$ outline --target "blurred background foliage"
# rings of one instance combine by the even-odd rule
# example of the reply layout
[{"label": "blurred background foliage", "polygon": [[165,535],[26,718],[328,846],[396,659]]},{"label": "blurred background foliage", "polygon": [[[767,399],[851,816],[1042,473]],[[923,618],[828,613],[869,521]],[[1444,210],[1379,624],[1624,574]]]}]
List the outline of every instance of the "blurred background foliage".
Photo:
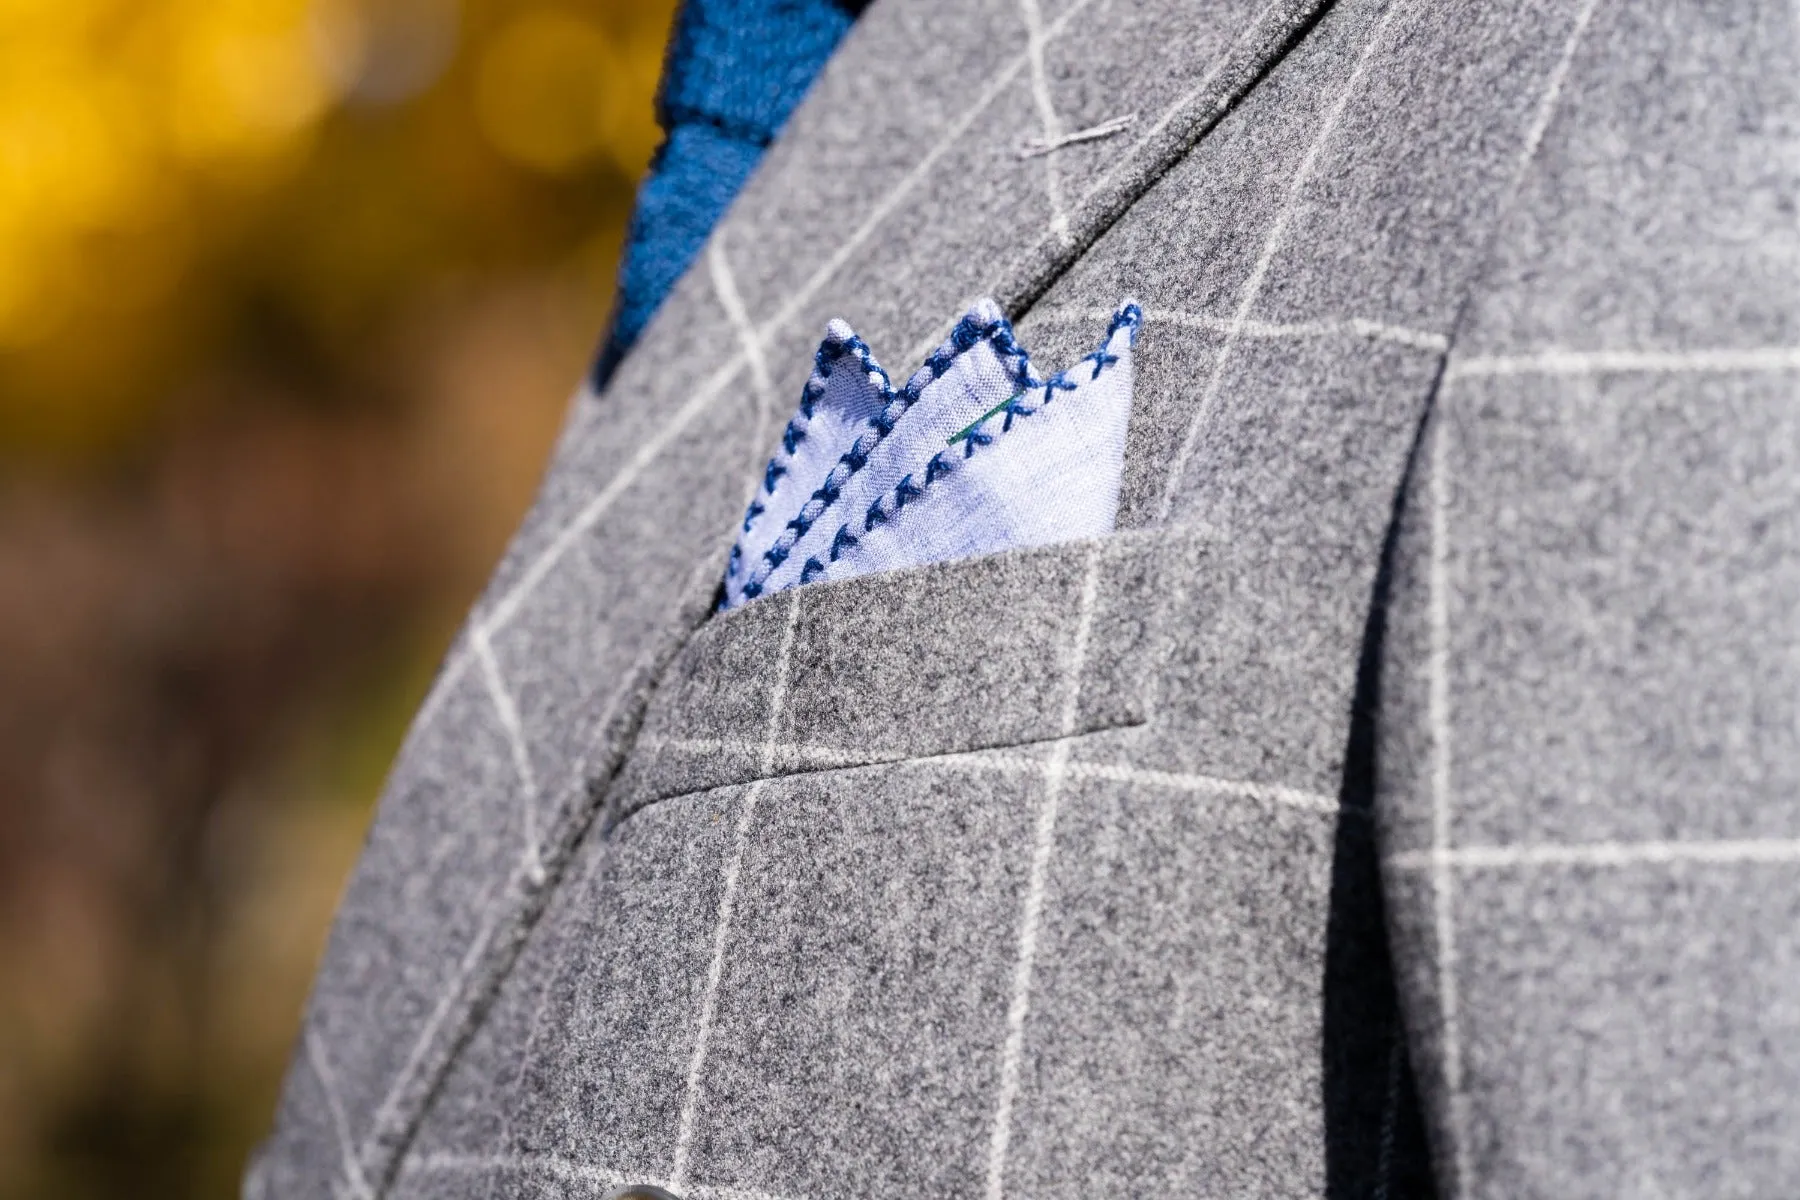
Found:
[{"label": "blurred background foliage", "polygon": [[658,140],[651,103],[674,6],[666,0],[0,0],[0,1196],[227,1196],[246,1154],[267,1127],[313,965],[387,766],[448,639],[528,501],[567,402],[603,327],[634,187]]}]

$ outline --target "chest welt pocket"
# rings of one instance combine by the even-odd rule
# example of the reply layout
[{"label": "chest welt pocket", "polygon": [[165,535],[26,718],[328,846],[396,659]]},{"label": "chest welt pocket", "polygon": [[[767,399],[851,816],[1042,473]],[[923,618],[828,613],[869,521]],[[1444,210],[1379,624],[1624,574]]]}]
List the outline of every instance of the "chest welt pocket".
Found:
[{"label": "chest welt pocket", "polygon": [[657,799],[775,776],[1012,746],[1143,723],[1149,672],[1148,596],[1156,594],[1157,534],[1135,532],[1007,552],[797,588],[724,613],[703,625],[678,655],[648,707],[642,731],[614,793],[620,815]]}]

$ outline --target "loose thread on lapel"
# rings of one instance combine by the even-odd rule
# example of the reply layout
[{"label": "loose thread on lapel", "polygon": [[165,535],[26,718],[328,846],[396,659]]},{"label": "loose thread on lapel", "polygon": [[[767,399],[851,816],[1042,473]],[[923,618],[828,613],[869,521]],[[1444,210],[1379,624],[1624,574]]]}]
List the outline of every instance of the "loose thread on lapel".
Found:
[{"label": "loose thread on lapel", "polygon": [[1019,158],[1023,160],[1045,155],[1070,145],[1107,138],[1122,132],[1136,121],[1138,113],[1132,112],[1085,129],[1072,132],[1053,138],[1029,138],[1019,147]]}]

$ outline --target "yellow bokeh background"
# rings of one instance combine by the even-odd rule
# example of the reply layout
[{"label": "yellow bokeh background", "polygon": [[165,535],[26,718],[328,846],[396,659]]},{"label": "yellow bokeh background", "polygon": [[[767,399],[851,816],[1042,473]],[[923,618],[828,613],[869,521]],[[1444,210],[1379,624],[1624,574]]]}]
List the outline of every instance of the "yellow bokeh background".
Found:
[{"label": "yellow bokeh background", "polygon": [[227,1196],[269,1120],[311,972],[387,766],[444,647],[531,495],[566,404],[604,325],[632,194],[658,140],[651,104],[675,0],[0,0],[0,1196]]}]

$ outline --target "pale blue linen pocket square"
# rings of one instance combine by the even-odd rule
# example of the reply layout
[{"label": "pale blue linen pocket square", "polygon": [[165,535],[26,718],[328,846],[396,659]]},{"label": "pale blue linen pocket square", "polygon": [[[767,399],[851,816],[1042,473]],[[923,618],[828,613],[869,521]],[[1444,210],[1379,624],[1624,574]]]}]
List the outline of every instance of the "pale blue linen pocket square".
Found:
[{"label": "pale blue linen pocket square", "polygon": [[831,322],[795,416],[788,424],[746,514],[728,563],[723,608],[791,587],[1019,547],[1098,536],[1114,529],[1132,399],[1132,351],[1143,313],[1128,301],[1115,314],[1097,350],[1056,376],[1040,378],[994,301],[977,303],[905,386],[896,390],[863,341],[842,321]]}]

